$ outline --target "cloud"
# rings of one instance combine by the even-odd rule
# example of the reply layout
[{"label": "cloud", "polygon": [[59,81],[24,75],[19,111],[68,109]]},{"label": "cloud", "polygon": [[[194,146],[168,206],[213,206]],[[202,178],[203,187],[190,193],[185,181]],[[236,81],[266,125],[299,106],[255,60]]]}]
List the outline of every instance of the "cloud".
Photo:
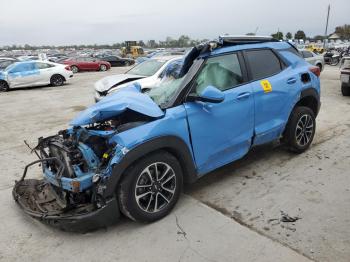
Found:
[{"label": "cloud", "polygon": [[[289,31],[293,33],[300,29],[304,30],[309,35],[324,34],[326,12],[329,0],[308,1],[298,0],[291,1],[281,0],[249,0],[241,1],[223,0],[219,1],[207,0],[179,0],[175,1],[163,0],[145,0],[122,1],[108,0],[91,2],[84,0],[63,0],[57,1],[37,0],[33,1],[21,0],[11,0],[1,7],[0,26],[0,46],[10,44],[52,44],[56,45],[67,44],[76,44],[113,43],[128,40],[147,40],[151,39],[162,40],[168,36],[177,37],[185,33],[193,38],[213,38],[223,33],[242,34],[254,31],[258,27],[258,34],[268,35],[279,30],[285,33]],[[335,26],[349,23],[348,14],[350,7],[350,0],[333,0],[330,20],[329,31],[333,31]]]}]

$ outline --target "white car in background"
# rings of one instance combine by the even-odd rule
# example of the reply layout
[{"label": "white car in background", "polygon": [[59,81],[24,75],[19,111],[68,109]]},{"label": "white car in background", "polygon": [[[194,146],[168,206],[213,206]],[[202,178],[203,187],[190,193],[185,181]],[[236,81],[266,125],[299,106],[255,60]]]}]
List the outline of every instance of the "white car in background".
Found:
[{"label": "white car in background", "polygon": [[74,75],[69,66],[50,62],[46,61],[24,61],[22,62],[17,62],[10,65],[0,72],[0,91],[7,91],[12,88],[24,87],[43,86],[48,85],[57,86],[61,86],[71,78]]},{"label": "white car in background", "polygon": [[128,71],[124,74],[114,75],[105,77],[95,83],[95,95],[94,97],[96,102],[100,101],[104,97],[110,93],[114,92],[121,88],[126,86],[134,82],[138,82],[143,90],[152,88],[156,84],[160,81],[165,71],[165,69],[173,63],[175,63],[182,59],[183,56],[179,55],[174,56],[162,56],[154,58],[147,60],[142,63],[137,65]]},{"label": "white car in background", "polygon": [[309,63],[320,68],[320,70],[321,72],[324,68],[325,63],[324,58],[324,56],[319,54],[314,54],[316,53],[306,50],[299,50],[299,51],[304,59]]}]

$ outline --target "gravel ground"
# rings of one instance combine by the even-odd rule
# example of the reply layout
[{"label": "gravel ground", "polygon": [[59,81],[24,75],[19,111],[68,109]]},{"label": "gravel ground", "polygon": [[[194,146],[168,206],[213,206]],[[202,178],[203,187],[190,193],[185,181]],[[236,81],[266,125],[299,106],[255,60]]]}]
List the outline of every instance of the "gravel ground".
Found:
[{"label": "gravel ground", "polygon": [[[200,179],[197,183],[186,188],[185,194],[175,210],[168,218],[148,226],[141,226],[125,220],[111,230],[83,235],[72,235],[52,229],[28,218],[16,206],[10,195],[14,180],[20,178],[25,164],[35,159],[29,152],[22,140],[26,140],[34,146],[38,137],[47,136],[67,127],[67,123],[81,110],[93,103],[93,82],[104,76],[123,72],[127,68],[114,68],[107,72],[93,72],[76,74],[70,83],[62,87],[50,87],[14,90],[0,95],[0,159],[2,168],[0,186],[0,217],[2,222],[0,226],[0,260],[9,261],[44,260],[51,255],[51,260],[65,259],[70,261],[79,255],[81,259],[96,261],[105,256],[123,261],[159,261],[170,260],[201,261],[205,260],[214,261],[252,261],[256,260],[273,261],[297,261],[308,258],[318,261],[350,261],[350,163],[350,115],[346,113],[350,110],[350,98],[341,96],[338,67],[326,67],[321,77],[322,87],[322,106],[317,122],[317,131],[314,143],[306,153],[299,155],[289,153],[284,149],[275,145],[268,145],[256,148],[243,159],[235,163],[226,166]],[[197,239],[179,238],[174,223],[174,213],[186,222],[188,233],[192,230]],[[154,245],[147,244],[148,254],[139,248],[132,252],[131,244],[144,244],[150,236],[156,240]],[[94,252],[95,245],[99,245],[105,239],[119,244],[117,249],[111,243],[104,249]],[[242,256],[231,254],[234,249],[244,250],[243,244],[253,247]],[[283,214],[299,218],[294,222],[280,222]],[[92,249],[85,254],[79,254],[81,248]],[[148,253],[152,250],[159,252],[157,256]],[[159,247],[169,243],[168,250]],[[208,216],[208,221],[197,219]],[[41,173],[37,170],[33,170],[35,176]],[[178,237],[172,238],[168,235],[173,233]],[[287,254],[280,257],[275,254]],[[174,225],[166,229],[168,224]],[[206,228],[201,230],[198,225]],[[221,232],[220,236],[214,232]]]}]

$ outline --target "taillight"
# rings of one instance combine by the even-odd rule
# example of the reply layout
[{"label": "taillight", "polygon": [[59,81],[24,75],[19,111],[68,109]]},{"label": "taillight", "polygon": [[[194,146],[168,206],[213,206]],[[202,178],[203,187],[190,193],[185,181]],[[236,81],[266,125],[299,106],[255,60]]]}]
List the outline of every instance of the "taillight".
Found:
[{"label": "taillight", "polygon": [[321,72],[319,67],[317,66],[313,66],[309,68],[310,71],[318,77],[319,77]]},{"label": "taillight", "polygon": [[64,68],[68,71],[71,71],[71,69],[69,65]]}]

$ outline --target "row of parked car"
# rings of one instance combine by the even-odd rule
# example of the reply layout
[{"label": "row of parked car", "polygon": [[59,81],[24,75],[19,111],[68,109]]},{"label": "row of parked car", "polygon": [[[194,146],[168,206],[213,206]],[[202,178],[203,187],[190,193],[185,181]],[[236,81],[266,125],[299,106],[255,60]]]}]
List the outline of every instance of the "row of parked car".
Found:
[{"label": "row of parked car", "polygon": [[[0,91],[6,91],[11,88],[46,85],[50,84],[54,86],[62,85],[70,79],[76,73],[83,71],[107,71],[113,66],[131,66],[135,64],[135,60],[112,55],[98,55],[94,57],[77,57],[69,58],[65,56],[48,57],[45,61],[39,60],[39,56],[24,56],[16,58],[10,58],[0,57]],[[144,59],[137,61],[138,65],[130,70],[128,75],[110,77],[107,81],[112,82],[116,85],[122,82],[125,84],[133,80],[139,80],[142,78],[149,78],[143,81],[144,86],[151,86],[158,77],[157,72],[162,70],[168,65],[169,59],[182,56],[185,52],[181,51],[174,52],[164,51],[159,51],[148,54]],[[97,102],[102,97],[106,95],[110,88],[105,85],[99,84],[98,91],[95,96]]]},{"label": "row of parked car", "polygon": [[[83,57],[77,58],[57,57],[56,63],[48,61],[39,61],[37,57],[5,58],[0,58],[0,91],[6,91],[11,88],[18,87],[47,85],[50,84],[54,86],[62,85],[72,77],[74,73],[82,71],[105,71],[111,68],[111,66],[129,66],[134,64],[136,60],[117,56],[100,54],[95,57]],[[96,102],[100,101],[103,97],[120,89],[134,82],[139,82],[144,90],[149,89],[158,84],[167,69],[177,64],[182,60],[185,50],[167,51],[166,50],[155,52],[149,54],[142,59],[137,61],[137,65],[132,68],[124,74],[114,75],[103,78],[95,83],[95,93],[94,97]],[[313,65],[318,67],[322,71],[325,65],[324,56],[302,48],[299,53],[306,61]],[[342,92],[344,95],[348,95],[347,88],[343,83]],[[347,73],[342,73],[342,81],[347,78]],[[18,59],[30,59],[31,61],[21,61]],[[347,65],[346,61],[343,65]]]}]

